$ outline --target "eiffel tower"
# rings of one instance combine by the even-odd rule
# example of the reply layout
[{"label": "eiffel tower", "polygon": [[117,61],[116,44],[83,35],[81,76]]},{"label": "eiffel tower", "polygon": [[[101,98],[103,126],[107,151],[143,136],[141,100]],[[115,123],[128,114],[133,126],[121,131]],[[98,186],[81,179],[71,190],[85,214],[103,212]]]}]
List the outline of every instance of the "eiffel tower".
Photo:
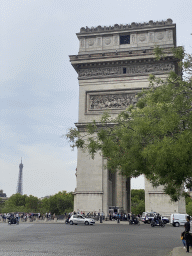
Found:
[{"label": "eiffel tower", "polygon": [[23,168],[22,159],[21,157],[21,162],[19,166],[19,173],[18,180],[17,189],[16,193],[18,193],[22,195],[23,195]]}]

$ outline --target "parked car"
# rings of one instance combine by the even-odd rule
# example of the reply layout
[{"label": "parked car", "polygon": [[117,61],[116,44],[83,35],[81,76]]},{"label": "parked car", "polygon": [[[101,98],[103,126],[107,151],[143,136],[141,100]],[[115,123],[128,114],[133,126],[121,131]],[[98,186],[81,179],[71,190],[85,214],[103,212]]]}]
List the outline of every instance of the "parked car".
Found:
[{"label": "parked car", "polygon": [[186,222],[186,217],[189,215],[185,214],[173,213],[175,214],[171,214],[170,221],[171,224],[175,227],[179,227],[180,225],[184,225]]},{"label": "parked car", "polygon": [[74,225],[80,224],[91,225],[95,224],[95,220],[91,218],[87,218],[81,215],[72,215],[69,220],[69,224],[71,225],[76,224]]}]

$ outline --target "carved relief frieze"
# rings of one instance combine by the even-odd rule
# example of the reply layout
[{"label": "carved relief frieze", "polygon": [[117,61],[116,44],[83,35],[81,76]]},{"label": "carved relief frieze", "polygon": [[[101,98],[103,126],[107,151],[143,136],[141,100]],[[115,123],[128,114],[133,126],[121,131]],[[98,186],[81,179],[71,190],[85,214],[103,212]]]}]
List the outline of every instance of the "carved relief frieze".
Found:
[{"label": "carved relief frieze", "polygon": [[142,43],[146,41],[146,34],[140,34],[139,37],[139,41],[142,42]]},{"label": "carved relief frieze", "polygon": [[80,40],[80,48],[84,48],[85,46],[85,39],[83,38],[81,39]]},{"label": "carved relief frieze", "polygon": [[136,44],[136,34],[132,34],[131,37],[131,44]]},{"label": "carved relief frieze", "polygon": [[[158,72],[165,72],[174,71],[175,67],[173,63],[154,63],[152,64],[132,65],[126,66],[120,67],[122,66],[106,67],[86,68],[80,69],[78,70],[79,78],[90,78],[100,76],[105,77],[113,75],[123,75],[146,74]],[[125,71],[126,68],[126,73],[123,71]]]},{"label": "carved relief frieze", "polygon": [[167,34],[168,40],[172,40],[173,38],[173,31],[172,30],[168,30],[167,32],[168,36]]},{"label": "carved relief frieze", "polygon": [[121,72],[120,67],[111,67],[105,68],[101,67],[103,68],[96,68],[84,69],[80,69],[78,73],[79,75],[79,77],[84,77],[101,76],[106,76],[110,75],[121,74]]},{"label": "carved relief frieze", "polygon": [[156,33],[156,37],[158,40],[162,40],[164,37],[164,32],[158,32]]},{"label": "carved relief frieze", "polygon": [[149,35],[149,43],[153,43],[154,41],[154,32],[150,32]]},{"label": "carved relief frieze", "polygon": [[104,38],[104,42],[105,46],[107,46],[111,44],[112,40],[112,38],[110,37],[104,37],[103,40]]},{"label": "carved relief frieze", "polygon": [[101,93],[103,92],[92,93],[88,93],[87,96],[88,96],[87,101],[88,99],[87,108],[87,112],[92,111],[101,111],[110,109],[113,110],[120,110],[125,109],[131,104],[136,104],[137,100],[136,96],[136,92],[131,92],[118,91],[114,92],[109,92]]},{"label": "carved relief frieze", "polygon": [[113,38],[114,45],[119,45],[119,35],[114,35]]},{"label": "carved relief frieze", "polygon": [[102,37],[97,37],[97,47],[101,47],[102,43]]},{"label": "carved relief frieze", "polygon": [[95,42],[95,38],[89,38],[85,41],[87,41],[87,46],[89,47],[93,47]]}]

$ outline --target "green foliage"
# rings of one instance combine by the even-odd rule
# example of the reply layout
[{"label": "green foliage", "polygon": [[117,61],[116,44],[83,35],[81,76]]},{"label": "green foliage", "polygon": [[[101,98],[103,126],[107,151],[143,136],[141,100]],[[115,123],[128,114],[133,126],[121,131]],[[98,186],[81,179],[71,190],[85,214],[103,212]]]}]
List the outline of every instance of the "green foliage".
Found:
[{"label": "green foliage", "polygon": [[49,209],[48,209],[51,213],[55,213],[57,215],[64,214],[66,211],[67,210],[73,211],[73,199],[74,197],[72,193],[68,193],[65,191],[61,192],[58,192],[60,193],[54,195],[49,198]]},{"label": "green foliage", "polygon": [[184,192],[185,201],[186,205],[186,213],[191,216],[192,216],[192,199],[189,194],[188,192]]},{"label": "green foliage", "polygon": [[0,199],[0,212],[2,212],[2,208],[4,207],[4,203],[1,197]]},{"label": "green foliage", "polygon": [[186,207],[189,203],[192,203],[192,200],[190,196],[186,197],[185,198]]},{"label": "green foliage", "polygon": [[177,48],[173,48],[172,51],[174,55],[175,58],[181,60],[183,60],[185,56],[184,50],[183,47],[175,47]]},{"label": "green foliage", "polygon": [[26,196],[25,203],[26,211],[29,212],[38,212],[40,207],[40,199],[38,199],[38,198],[31,195],[27,197]]},{"label": "green foliage", "polygon": [[74,210],[73,209],[73,200],[74,196],[73,196],[72,192],[68,193],[65,191],[57,193],[53,196],[48,197],[50,198],[45,198],[41,200],[31,195],[30,196],[17,194],[12,195],[5,203],[4,207],[1,210],[1,212],[31,212],[35,213],[39,212],[42,214],[48,212],[54,213],[58,215],[62,214],[66,212]]},{"label": "green foliage", "polygon": [[44,213],[49,212],[50,206],[50,200],[47,198],[43,198],[40,203],[41,205],[40,209],[42,210],[39,212]]},{"label": "green foliage", "polygon": [[145,193],[144,189],[132,189],[131,192],[131,209],[132,213],[137,215],[139,214],[141,215],[145,210]]},{"label": "green foliage", "polygon": [[166,55],[163,53],[163,49],[158,46],[157,45],[154,49],[154,52],[156,57],[154,58],[157,60],[159,60]]},{"label": "green foliage", "polygon": [[[154,186],[164,185],[164,192],[171,196],[172,201],[177,201],[182,194],[184,184],[188,187],[192,187],[192,110],[191,106],[192,98],[192,81],[189,79],[184,80],[178,75],[172,71],[164,80],[157,78],[153,75],[149,75],[150,84],[149,88],[142,91],[138,96],[138,101],[135,106],[131,106],[117,117],[113,119],[105,114],[99,126],[94,121],[92,125],[95,127],[95,133],[90,133],[88,128],[86,138],[82,132],[75,138],[69,139],[72,134],[68,134],[67,137],[74,147],[79,145],[75,142],[81,139],[85,142],[83,148],[89,152],[93,156],[98,151],[102,152],[103,157],[107,159],[107,168],[113,172],[120,170],[122,175],[129,177],[137,177],[143,173]],[[183,48],[173,50],[176,59],[184,58],[181,62],[183,69],[186,62],[185,60],[186,56],[183,52]],[[156,47],[156,55],[162,56],[162,49]],[[192,58],[188,56],[187,59],[190,64],[186,64],[187,68],[192,63]]]},{"label": "green foliage", "polygon": [[188,215],[192,216],[192,202],[189,202],[186,206],[186,211]]}]

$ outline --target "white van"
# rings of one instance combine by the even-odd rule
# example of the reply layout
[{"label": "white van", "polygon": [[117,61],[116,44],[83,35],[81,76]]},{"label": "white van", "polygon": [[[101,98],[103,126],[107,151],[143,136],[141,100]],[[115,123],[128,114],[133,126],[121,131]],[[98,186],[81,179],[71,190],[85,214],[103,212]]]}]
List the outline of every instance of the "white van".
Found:
[{"label": "white van", "polygon": [[178,226],[183,225],[187,222],[186,217],[189,215],[185,214],[173,213],[175,214],[171,214],[170,219],[170,223],[175,227],[180,227]]}]

